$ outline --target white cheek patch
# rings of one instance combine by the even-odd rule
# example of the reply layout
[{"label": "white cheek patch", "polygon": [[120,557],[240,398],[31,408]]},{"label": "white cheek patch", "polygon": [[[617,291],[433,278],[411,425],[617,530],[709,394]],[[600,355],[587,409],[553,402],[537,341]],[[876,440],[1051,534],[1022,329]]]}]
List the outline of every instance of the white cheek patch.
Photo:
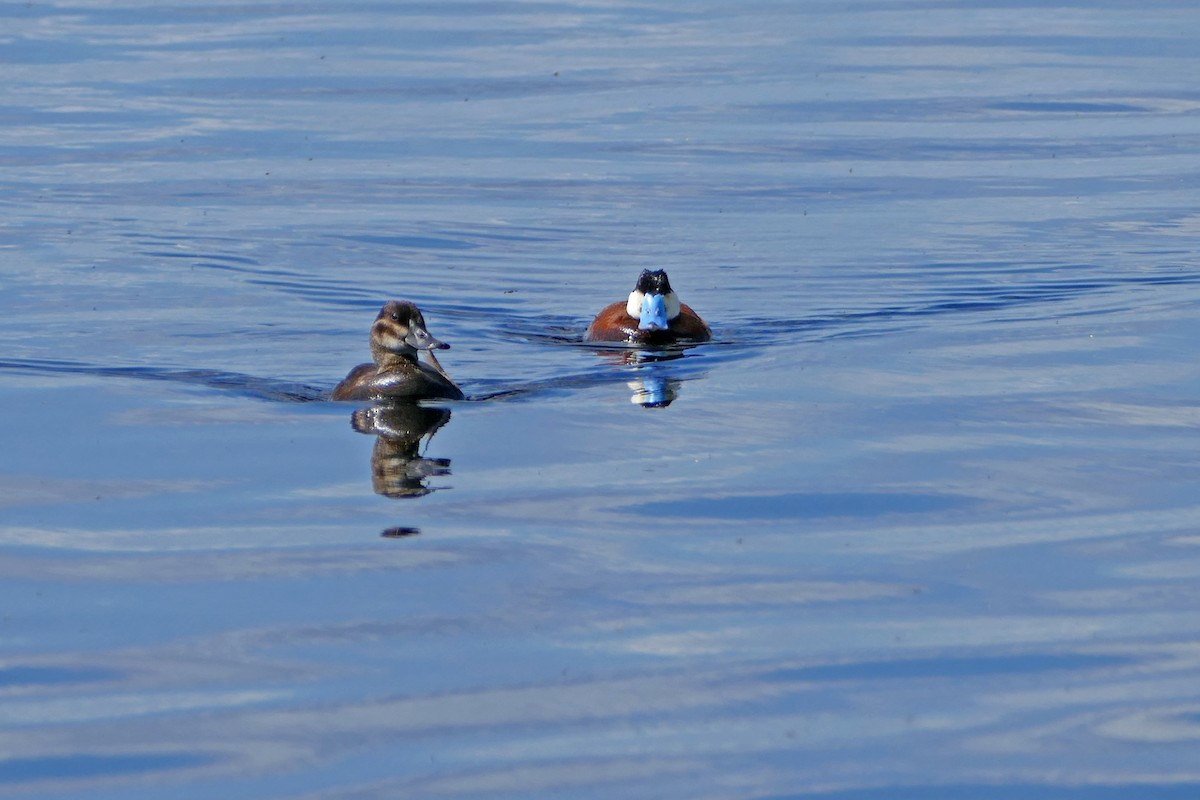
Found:
[{"label": "white cheek patch", "polygon": [[676,294],[672,291],[665,296],[666,315],[668,320],[672,320],[678,317],[681,312],[681,304]]},{"label": "white cheek patch", "polygon": [[631,317],[636,318],[640,318],[642,305],[645,294],[635,289],[629,296],[626,308],[626,313]]}]

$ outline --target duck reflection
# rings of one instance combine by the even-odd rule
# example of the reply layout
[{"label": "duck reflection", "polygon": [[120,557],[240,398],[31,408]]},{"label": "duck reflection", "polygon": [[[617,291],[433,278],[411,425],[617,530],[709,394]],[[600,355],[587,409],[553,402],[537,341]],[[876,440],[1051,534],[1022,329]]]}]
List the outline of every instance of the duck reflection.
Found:
[{"label": "duck reflection", "polygon": [[669,406],[678,396],[681,381],[674,379],[669,379],[659,376],[646,376],[627,382],[627,386],[632,390],[631,402],[646,408],[661,408]]},{"label": "duck reflection", "polygon": [[678,398],[682,381],[669,375],[661,364],[684,357],[685,346],[659,350],[625,349],[599,351],[602,358],[617,366],[634,367],[634,378],[626,382],[632,393],[630,402],[648,408],[665,408]]},{"label": "duck reflection", "polygon": [[424,457],[419,453],[423,438],[426,444],[450,418],[451,412],[444,408],[420,406],[414,403],[389,403],[356,410],[351,417],[352,428],[361,433],[374,434],[377,438],[371,456],[373,490],[380,495],[395,498],[412,498],[424,496],[436,490],[428,485],[428,478],[450,475],[450,459]]}]

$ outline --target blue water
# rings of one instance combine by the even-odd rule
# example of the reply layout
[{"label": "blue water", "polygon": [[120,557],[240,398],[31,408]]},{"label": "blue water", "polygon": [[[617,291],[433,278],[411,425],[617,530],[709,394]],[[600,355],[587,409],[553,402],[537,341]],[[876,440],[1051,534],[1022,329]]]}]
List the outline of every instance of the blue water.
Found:
[{"label": "blue water", "polygon": [[[1200,797],[1200,402],[1193,346],[1200,332],[1200,101],[1194,59],[1200,12],[1176,3],[661,3],[116,3],[9,4],[0,15],[0,719],[0,794],[46,798],[740,798],[1091,800]],[[440,359],[471,399],[434,410],[387,414],[323,398],[366,353],[370,321],[386,298],[417,301],[434,335],[453,345]],[[713,342],[681,351],[638,354],[579,341],[592,313],[627,295],[641,268],[666,268],[678,293],[713,325]]]}]

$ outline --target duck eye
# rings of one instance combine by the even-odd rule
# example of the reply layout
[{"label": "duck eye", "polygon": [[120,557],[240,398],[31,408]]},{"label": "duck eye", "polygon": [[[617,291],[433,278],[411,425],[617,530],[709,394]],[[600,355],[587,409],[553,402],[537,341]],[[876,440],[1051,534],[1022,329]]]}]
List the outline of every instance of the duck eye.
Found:
[{"label": "duck eye", "polygon": [[397,313],[392,313],[390,316],[393,321],[399,321],[399,314]]}]

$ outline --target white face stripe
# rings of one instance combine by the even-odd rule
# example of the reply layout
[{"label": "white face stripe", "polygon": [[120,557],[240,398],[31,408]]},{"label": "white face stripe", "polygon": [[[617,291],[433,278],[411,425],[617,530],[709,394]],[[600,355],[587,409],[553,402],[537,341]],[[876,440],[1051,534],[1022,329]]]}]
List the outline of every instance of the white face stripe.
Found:
[{"label": "white face stripe", "polygon": [[629,294],[626,309],[628,316],[636,319],[640,317],[642,303],[644,299],[644,294],[636,289]]},{"label": "white face stripe", "polygon": [[[645,293],[635,290],[630,293],[627,303],[626,311],[629,316],[636,319],[640,318],[642,304],[645,297]],[[671,291],[664,298],[668,320],[673,320],[678,317],[681,312],[681,304],[675,292]]]},{"label": "white face stripe", "polygon": [[665,297],[666,312],[668,320],[673,320],[679,316],[681,312],[681,303],[676,295],[673,291],[668,293]]}]

